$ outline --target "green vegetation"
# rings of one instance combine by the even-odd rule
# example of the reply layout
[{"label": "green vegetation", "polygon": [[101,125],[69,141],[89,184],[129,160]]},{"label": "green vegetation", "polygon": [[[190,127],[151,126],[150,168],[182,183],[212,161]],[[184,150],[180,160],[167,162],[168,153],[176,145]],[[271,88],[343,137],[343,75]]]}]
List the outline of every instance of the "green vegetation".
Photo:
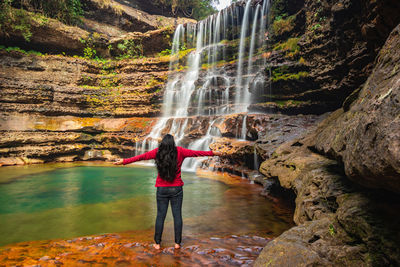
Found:
[{"label": "green vegetation", "polygon": [[[157,79],[153,77],[153,79],[152,77],[146,85],[146,87],[150,88],[154,87],[158,87],[160,85],[164,84],[164,81],[157,80]],[[160,89],[161,88],[157,88],[156,92],[158,92]]]},{"label": "green vegetation", "polygon": [[219,60],[221,61],[210,63],[211,64],[205,63],[201,65],[202,69],[207,69],[213,67],[220,67],[226,64],[226,61],[224,60]]},{"label": "green vegetation", "polygon": [[86,47],[84,49],[84,58],[89,59],[95,59],[96,57],[97,52],[94,47],[94,42],[92,38],[82,39],[81,37],[80,41],[81,43],[86,45]]},{"label": "green vegetation", "polygon": [[213,0],[155,0],[154,2],[156,6],[157,6],[161,9],[166,9],[170,11],[174,16],[180,16],[191,17],[197,20],[203,19],[216,11],[212,5]]},{"label": "green vegetation", "polygon": [[300,39],[301,38],[289,38],[286,42],[282,43],[280,42],[276,45],[274,46],[274,50],[280,50],[294,52],[299,51],[300,47],[299,49],[298,43]]},{"label": "green vegetation", "polygon": [[26,51],[18,47],[6,47],[2,45],[0,45],[0,50],[4,50],[8,52],[14,51],[22,53],[29,55],[43,56],[45,55],[37,51],[32,50]]},{"label": "green vegetation", "polygon": [[103,9],[112,9],[116,14],[121,15],[123,11],[123,7],[119,4],[110,0],[94,0],[92,1],[96,2],[99,7]]},{"label": "green vegetation", "polygon": [[161,28],[164,29],[163,34],[164,40],[168,40],[167,41],[170,47],[172,46],[172,44],[171,39],[172,41],[171,35],[173,35],[175,31],[175,28],[171,26],[169,26]]},{"label": "green vegetation", "polygon": [[195,48],[190,48],[192,49],[188,49],[179,51],[179,57],[180,59],[187,56],[189,53],[195,50]]},{"label": "green vegetation", "polygon": [[117,47],[121,52],[121,53],[117,58],[117,59],[136,58],[140,58],[144,57],[143,52],[143,46],[141,42],[136,40],[131,39],[127,40],[127,39],[122,42],[118,44]]},{"label": "green vegetation", "polygon": [[[26,0],[22,1],[8,0],[2,0],[0,4],[0,31],[5,33],[6,35],[10,32],[20,32],[24,39],[28,42],[32,36],[31,27],[31,19],[42,25],[46,24],[48,21],[47,17],[54,18],[66,24],[80,24],[83,13],[82,5],[80,0],[61,0],[57,1],[51,0]],[[25,9],[33,10],[35,13],[28,12]]]},{"label": "green vegetation", "polygon": [[336,235],[337,232],[333,225],[334,224],[329,224],[329,228],[328,226],[329,232],[332,237]]},{"label": "green vegetation", "polygon": [[270,13],[271,11],[271,17],[273,21],[280,18],[284,18],[288,16],[288,14],[286,13],[288,1],[286,0],[276,0],[271,2]]},{"label": "green vegetation", "polygon": [[48,17],[54,18],[62,22],[67,24],[74,25],[81,23],[81,19],[83,15],[83,10],[82,5],[80,0],[60,0],[56,1],[52,0],[24,0],[26,7],[33,7],[35,11],[39,12]]},{"label": "green vegetation", "polygon": [[276,17],[273,23],[272,27],[275,34],[278,35],[284,34],[284,33],[292,31],[294,26],[295,15],[291,16],[290,16],[285,19],[281,18],[283,17],[281,16]]},{"label": "green vegetation", "polygon": [[323,26],[320,25],[322,24],[316,23],[318,24],[315,24],[309,29],[314,32],[315,30]]},{"label": "green vegetation", "polygon": [[34,13],[32,17],[33,21],[37,22],[40,26],[43,26],[48,24],[50,20],[49,18],[39,13]]},{"label": "green vegetation", "polygon": [[[95,50],[96,44],[101,37],[101,36],[99,33],[95,32],[84,38],[80,38],[80,42],[85,45],[85,47],[83,51],[84,53],[84,58],[87,59],[96,60],[94,61],[101,62],[106,60],[104,59],[103,59],[99,56],[98,56],[96,48]],[[110,49],[110,46],[107,48]]]},{"label": "green vegetation", "polygon": [[287,80],[298,80],[302,78],[306,77],[310,74],[307,72],[303,71],[296,73],[292,73],[288,71],[288,67],[287,66],[284,66],[277,68],[272,71],[272,75],[271,80],[275,82],[282,80],[286,81]]},{"label": "green vegetation", "polygon": [[171,49],[166,49],[164,50],[157,54],[160,56],[167,56],[171,55]]},{"label": "green vegetation", "polygon": [[294,38],[290,38],[286,41],[277,43],[273,48],[273,50],[278,51],[280,51],[279,50],[283,52],[285,57],[292,59],[295,59],[297,56],[300,50],[298,43],[300,39],[301,38],[295,37]]},{"label": "green vegetation", "polygon": [[109,60],[102,60],[100,59],[96,61],[97,67],[101,68],[99,75],[94,78],[87,76],[83,76],[82,79],[83,83],[90,83],[95,85],[91,85],[85,84],[80,86],[89,89],[93,89],[90,95],[87,95],[86,100],[87,103],[93,112],[97,112],[108,111],[112,107],[117,108],[122,100],[121,97],[120,86],[121,88],[120,80],[116,71],[115,70],[115,65]]},{"label": "green vegetation", "polygon": [[[327,17],[321,14],[325,13],[324,12],[324,10],[322,6],[320,6],[316,11],[314,15],[314,17],[315,17],[317,21],[322,22],[326,21]],[[318,3],[320,3],[319,1]]]},{"label": "green vegetation", "polygon": [[[263,103],[269,106],[276,106],[279,108],[287,108],[298,107],[307,104],[311,104],[311,101],[301,101],[295,100],[289,99],[291,100],[274,100],[270,102]],[[294,165],[286,165],[286,167],[292,171],[294,171],[296,170],[296,166]],[[274,152],[271,156],[271,158],[275,158],[279,156]]]},{"label": "green vegetation", "polygon": [[12,4],[13,0],[4,0],[0,5],[0,32],[4,32],[7,36],[11,32],[20,32],[24,39],[29,42],[32,35],[31,30],[30,21],[30,17],[25,10],[12,8]]},{"label": "green vegetation", "polygon": [[[275,102],[278,106],[282,108],[284,107],[295,106],[299,106],[306,103],[310,103],[306,101],[289,100],[286,101],[277,101]],[[293,172],[296,169],[294,165],[289,165],[289,170],[290,168]]]},{"label": "green vegetation", "polygon": [[61,0],[57,1],[51,0],[26,0],[22,1],[8,0],[3,0],[0,6],[0,28],[3,32],[8,29],[18,30],[25,34],[24,38],[29,35],[30,30],[29,21],[31,19],[31,15],[24,10],[33,10],[35,14],[33,19],[41,19],[43,24],[47,22],[46,17],[54,18],[66,24],[75,25],[80,23],[83,13],[82,5],[80,0]]},{"label": "green vegetation", "polygon": [[304,77],[306,77],[308,76],[308,72],[299,72],[297,73],[283,73],[285,74],[279,73],[273,73],[272,80],[273,81],[275,82],[281,80],[287,81],[285,80],[298,80]]}]

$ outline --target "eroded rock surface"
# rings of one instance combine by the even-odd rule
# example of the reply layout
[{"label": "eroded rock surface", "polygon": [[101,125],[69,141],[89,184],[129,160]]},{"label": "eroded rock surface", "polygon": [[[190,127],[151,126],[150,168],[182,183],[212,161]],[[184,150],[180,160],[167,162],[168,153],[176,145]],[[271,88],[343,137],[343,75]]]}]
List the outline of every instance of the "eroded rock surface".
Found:
[{"label": "eroded rock surface", "polygon": [[61,56],[48,56],[28,55],[14,51],[9,52],[2,50],[0,54],[0,104],[1,130],[0,150],[1,164],[8,165],[46,162],[51,161],[66,161],[100,159],[112,159],[118,156],[134,156],[136,142],[148,133],[155,119],[150,118],[159,114],[164,86],[164,82],[167,77],[168,61],[161,58],[153,58],[119,61],[98,62],[86,59]]},{"label": "eroded rock surface", "polygon": [[159,113],[162,93],[164,87],[163,83],[167,79],[168,61],[156,58],[119,61],[99,62],[77,58],[57,56],[42,56],[28,55],[18,52],[0,51],[0,85],[2,89],[0,93],[1,112],[35,113],[49,115],[71,115],[83,117],[104,116],[118,116],[122,117],[135,116],[153,116]]},{"label": "eroded rock surface", "polygon": [[268,179],[278,178],[281,185],[286,188],[293,190],[296,194],[296,208],[293,220],[299,225],[287,231],[266,246],[256,261],[255,266],[263,266],[267,263],[271,266],[308,266],[313,265],[336,266],[347,266],[362,265],[373,266],[382,264],[387,265],[398,263],[399,248],[397,246],[399,221],[390,219],[400,203],[393,197],[388,197],[364,190],[351,183],[344,174],[340,165],[335,161],[310,151],[307,147],[313,140],[305,138],[286,143],[276,150],[273,157],[262,163],[260,170]]},{"label": "eroded rock surface", "polygon": [[269,36],[271,47],[270,52],[265,54],[268,58],[268,67],[265,74],[270,78],[263,91],[253,94],[257,101],[248,108],[252,111],[280,112],[286,114],[320,114],[338,109],[347,97],[356,89],[361,87],[371,73],[374,66],[374,60],[392,30],[400,22],[400,18],[397,14],[400,9],[400,2],[396,0],[384,1],[349,1],[345,0],[331,1],[298,0],[294,1],[282,0],[272,2],[272,14],[274,18],[281,16],[281,20],[276,19],[272,24],[272,31]]},{"label": "eroded rock surface", "polygon": [[[176,26],[183,23],[196,22],[192,19],[184,18],[175,18],[156,15],[152,15],[124,4],[112,0],[108,1],[96,0],[84,0],[85,14],[82,22],[75,26],[67,25],[55,19],[45,17],[37,13],[30,12],[22,9],[19,11],[26,21],[26,27],[32,35],[27,42],[20,30],[10,27],[5,31],[0,31],[0,44],[11,47],[16,46],[28,50],[35,50],[43,53],[77,55],[81,56],[85,56],[85,49],[92,49],[96,56],[104,58],[119,56],[125,54],[130,50],[135,50],[135,56],[151,55],[153,56],[166,49],[170,48],[170,40]],[[120,48],[116,47],[120,43]]]},{"label": "eroded rock surface", "polygon": [[[341,109],[331,114],[315,129],[302,138],[285,143],[277,148],[271,156],[261,164],[260,171],[265,175],[265,179],[278,179],[282,187],[293,190],[296,194],[296,206],[294,220],[298,226],[287,231],[266,246],[256,261],[255,266],[330,266],[396,266],[400,263],[398,242],[400,222],[396,213],[400,204],[398,195],[388,191],[398,192],[399,180],[398,163],[399,125],[398,121],[399,109],[398,94],[399,90],[398,53],[400,37],[398,25],[391,34],[376,61],[376,65],[370,77],[358,95],[354,96],[345,103],[345,110]],[[366,187],[385,189],[380,191],[370,189]]]},{"label": "eroded rock surface", "polygon": [[364,186],[384,189],[400,193],[400,73],[400,24],[391,34],[376,61],[376,67],[359,94],[358,98],[351,105],[348,111],[339,110],[319,127],[314,148],[344,163],[346,175],[351,179]]}]

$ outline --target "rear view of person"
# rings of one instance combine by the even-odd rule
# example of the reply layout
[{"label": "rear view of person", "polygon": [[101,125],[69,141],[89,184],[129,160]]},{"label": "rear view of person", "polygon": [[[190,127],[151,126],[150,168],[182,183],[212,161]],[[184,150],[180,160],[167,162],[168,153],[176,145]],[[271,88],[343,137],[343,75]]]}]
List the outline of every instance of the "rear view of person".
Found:
[{"label": "rear view of person", "polygon": [[167,134],[163,138],[158,148],[137,156],[131,158],[118,160],[113,164],[118,165],[124,165],[143,160],[155,159],[158,175],[156,181],[155,187],[157,187],[157,214],[154,238],[155,242],[154,247],[159,250],[163,231],[164,223],[169,204],[170,202],[174,221],[175,243],[175,248],[180,248],[182,239],[182,228],[183,224],[182,220],[183,182],[181,178],[181,168],[183,160],[188,157],[216,156],[220,156],[221,152],[205,151],[198,151],[186,149],[175,145],[173,135]]}]

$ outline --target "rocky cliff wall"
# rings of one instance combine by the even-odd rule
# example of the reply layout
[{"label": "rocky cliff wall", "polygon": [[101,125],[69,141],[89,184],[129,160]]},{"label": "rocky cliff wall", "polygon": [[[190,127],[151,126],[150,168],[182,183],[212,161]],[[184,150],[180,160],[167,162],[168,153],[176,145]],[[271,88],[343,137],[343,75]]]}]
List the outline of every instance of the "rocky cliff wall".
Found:
[{"label": "rocky cliff wall", "polygon": [[400,263],[398,242],[400,222],[396,213],[400,204],[398,194],[400,171],[398,165],[400,161],[399,146],[399,114],[400,108],[398,94],[400,90],[398,65],[400,50],[400,25],[393,30],[377,58],[371,75],[357,96],[347,100],[345,107],[334,112],[303,138],[293,140],[278,147],[270,158],[262,163],[260,170],[265,176],[263,183],[271,179],[278,179],[281,186],[296,192],[296,207],[294,220],[298,226],[289,230],[267,245],[254,266],[308,266],[312,265],[343,266],[395,266]]},{"label": "rocky cliff wall", "polygon": [[[77,25],[67,25],[56,19],[47,17],[40,13],[29,11],[31,9],[28,5],[27,10],[10,8],[11,25],[5,24],[0,32],[0,45],[11,47],[15,46],[28,50],[35,50],[43,53],[88,56],[87,52],[91,51],[89,57],[107,58],[121,56],[137,57],[144,56],[153,56],[171,46],[171,36],[176,25],[196,21],[185,18],[174,18],[150,14],[115,1],[83,0],[84,16]],[[17,27],[13,24],[22,24]],[[30,36],[27,40],[26,35]]]},{"label": "rocky cliff wall", "polygon": [[82,0],[85,13],[80,24],[75,26],[67,25],[58,20],[46,17],[39,13],[33,13],[29,5],[20,10],[10,8],[10,14],[16,14],[25,22],[24,27],[31,35],[27,41],[22,31],[12,27],[7,27],[0,31],[0,132],[0,164],[5,165],[37,163],[52,161],[63,161],[105,159],[133,155],[138,141],[149,132],[156,116],[160,113],[163,91],[168,74],[169,56],[159,56],[160,51],[170,48],[175,25],[193,20],[152,15],[115,1]]},{"label": "rocky cliff wall", "polygon": [[270,34],[266,37],[270,40],[270,48],[266,55],[270,63],[266,71],[270,79],[263,91],[253,92],[258,103],[251,105],[249,110],[281,112],[288,114],[319,114],[339,108],[347,96],[364,84],[371,72],[374,65],[374,60],[392,29],[400,22],[400,18],[397,14],[400,9],[400,2],[395,0],[381,1],[364,1],[360,0],[352,1],[343,0],[329,1],[309,1],[299,0],[293,1],[279,0],[272,2],[271,12],[272,17]]},{"label": "rocky cliff wall", "polygon": [[149,131],[154,120],[150,118],[159,114],[164,83],[167,76],[169,61],[166,57],[116,61],[98,61],[64,56],[44,55],[28,55],[22,52],[1,50],[0,55],[0,118],[0,129],[1,133],[0,144],[0,163],[4,165],[58,161],[101,159],[111,159],[118,156],[130,156],[134,154],[135,142]]},{"label": "rocky cliff wall", "polygon": [[371,75],[358,94],[357,99],[353,102],[349,99],[344,109],[338,111],[325,123],[320,126],[316,141],[313,149],[339,161],[344,164],[346,175],[352,180],[364,186],[375,188],[380,188],[400,193],[400,24],[391,34],[375,62],[375,67]]},{"label": "rocky cliff wall", "polygon": [[0,112],[30,113],[57,116],[55,115],[70,115],[82,117],[108,117],[153,116],[159,113],[161,96],[160,92],[167,77],[169,58],[142,59],[119,61],[96,61],[79,58],[56,56],[27,55],[21,52],[1,50],[0,55],[1,59],[0,68],[1,103]]}]

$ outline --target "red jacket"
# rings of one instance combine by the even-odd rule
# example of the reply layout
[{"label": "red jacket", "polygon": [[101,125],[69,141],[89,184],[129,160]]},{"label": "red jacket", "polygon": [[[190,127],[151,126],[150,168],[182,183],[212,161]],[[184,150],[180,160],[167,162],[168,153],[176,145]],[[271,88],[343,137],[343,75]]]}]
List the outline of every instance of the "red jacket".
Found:
[{"label": "red jacket", "polygon": [[[198,151],[192,150],[177,146],[177,169],[176,176],[173,182],[168,182],[162,179],[158,173],[156,181],[155,187],[181,186],[185,185],[184,184],[181,178],[181,167],[183,160],[187,157],[213,156],[214,155],[212,151]],[[157,154],[158,148],[155,149],[140,155],[130,158],[122,160],[124,165],[138,161],[145,160],[155,159]]]}]

